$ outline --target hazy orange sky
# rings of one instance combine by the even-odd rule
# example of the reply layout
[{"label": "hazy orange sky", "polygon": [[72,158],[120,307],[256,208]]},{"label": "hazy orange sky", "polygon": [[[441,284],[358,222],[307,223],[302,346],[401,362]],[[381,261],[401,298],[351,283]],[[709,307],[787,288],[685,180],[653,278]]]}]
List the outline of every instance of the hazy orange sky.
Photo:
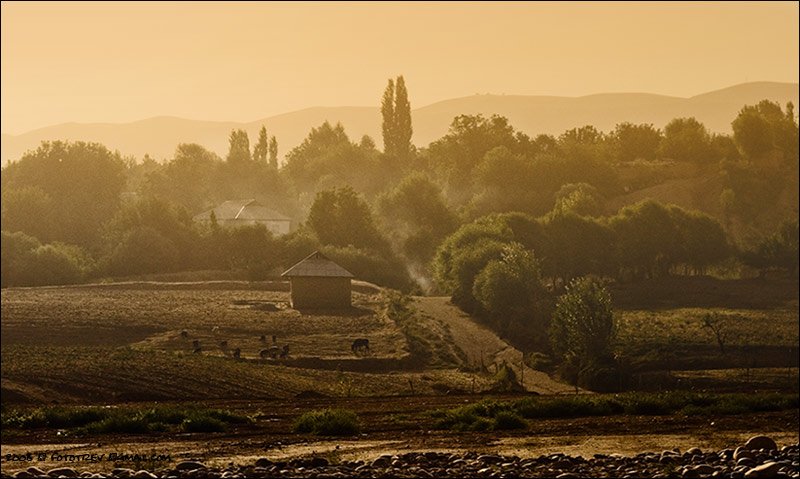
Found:
[{"label": "hazy orange sky", "polygon": [[405,74],[413,108],[449,98],[481,93],[579,96],[592,93],[632,91],[688,96],[752,80],[798,82],[798,4],[794,2],[764,3],[459,3],[132,3],[2,2],[2,132],[14,134],[62,122],[126,122],[164,114],[194,119],[248,121],[312,106],[377,105],[388,77]]}]

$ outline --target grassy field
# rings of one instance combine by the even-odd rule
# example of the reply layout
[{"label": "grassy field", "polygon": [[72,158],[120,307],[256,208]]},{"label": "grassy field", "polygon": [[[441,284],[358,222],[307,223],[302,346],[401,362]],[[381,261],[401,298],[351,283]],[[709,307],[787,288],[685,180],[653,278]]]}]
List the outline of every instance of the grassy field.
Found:
[{"label": "grassy field", "polygon": [[[613,286],[612,293],[618,321],[618,348],[635,375],[630,386],[647,389],[684,388],[700,388],[730,391],[757,389],[798,391],[798,340],[800,336],[797,280],[722,280],[706,277],[670,278]],[[714,331],[704,324],[707,317],[716,323],[723,343],[721,348]]]}]

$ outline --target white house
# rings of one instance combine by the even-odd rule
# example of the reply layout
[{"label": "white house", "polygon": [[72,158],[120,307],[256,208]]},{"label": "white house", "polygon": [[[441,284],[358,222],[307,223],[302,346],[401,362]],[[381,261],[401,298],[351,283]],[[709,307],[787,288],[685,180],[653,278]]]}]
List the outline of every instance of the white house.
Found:
[{"label": "white house", "polygon": [[290,230],[291,221],[289,217],[268,208],[253,199],[246,200],[228,200],[215,208],[196,215],[193,219],[198,222],[210,222],[213,214],[218,224],[222,227],[233,227],[246,225],[263,224],[276,236],[287,234]]}]

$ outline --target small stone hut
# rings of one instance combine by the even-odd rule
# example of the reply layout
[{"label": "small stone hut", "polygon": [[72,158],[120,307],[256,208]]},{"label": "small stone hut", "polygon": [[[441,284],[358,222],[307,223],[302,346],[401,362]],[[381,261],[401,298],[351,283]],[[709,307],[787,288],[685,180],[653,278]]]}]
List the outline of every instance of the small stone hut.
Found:
[{"label": "small stone hut", "polygon": [[290,279],[291,299],[291,306],[296,309],[345,309],[351,307],[351,280],[354,276],[348,271],[316,251],[287,270],[281,276]]}]

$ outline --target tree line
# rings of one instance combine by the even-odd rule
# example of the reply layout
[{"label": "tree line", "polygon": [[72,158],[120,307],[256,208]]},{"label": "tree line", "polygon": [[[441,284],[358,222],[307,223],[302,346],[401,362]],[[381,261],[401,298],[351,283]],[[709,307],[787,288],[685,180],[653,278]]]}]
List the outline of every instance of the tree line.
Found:
[{"label": "tree line", "polygon": [[[197,144],[180,144],[168,161],[127,158],[96,143],[50,141],[2,169],[2,214],[4,286],[80,281],[85,279],[209,269],[236,270],[252,278],[265,278],[306,255],[310,249],[324,249],[360,277],[409,291],[420,285],[449,292],[455,283],[441,273],[446,252],[472,236],[481,238],[480,258],[500,262],[502,249],[516,243],[535,259],[550,287],[564,285],[572,278],[591,272],[629,280],[667,274],[701,274],[732,254],[744,264],[763,270],[780,268],[797,271],[797,123],[791,103],[784,109],[769,100],[744,107],[732,122],[733,135],[712,134],[694,118],[676,118],[660,130],[648,124],[621,123],[607,134],[587,125],[557,135],[524,135],[501,116],[459,115],[443,137],[422,148],[413,147],[409,92],[403,76],[389,80],[381,101],[383,152],[368,135],[352,141],[340,124],[324,123],[317,127],[279,163],[277,139],[262,127],[252,149],[246,131],[232,131],[225,159]],[[611,204],[632,191],[665,182],[676,165],[686,165],[708,179],[716,196],[705,199],[705,214],[650,201],[616,210]],[[193,223],[191,217],[228,199],[253,198],[293,218],[298,226],[290,235],[276,238],[259,226],[235,230]],[[494,266],[481,283],[487,292],[489,279],[509,274],[508,266]],[[795,205],[793,210],[773,209],[774,204]],[[471,297],[474,284],[459,285]]]}]

